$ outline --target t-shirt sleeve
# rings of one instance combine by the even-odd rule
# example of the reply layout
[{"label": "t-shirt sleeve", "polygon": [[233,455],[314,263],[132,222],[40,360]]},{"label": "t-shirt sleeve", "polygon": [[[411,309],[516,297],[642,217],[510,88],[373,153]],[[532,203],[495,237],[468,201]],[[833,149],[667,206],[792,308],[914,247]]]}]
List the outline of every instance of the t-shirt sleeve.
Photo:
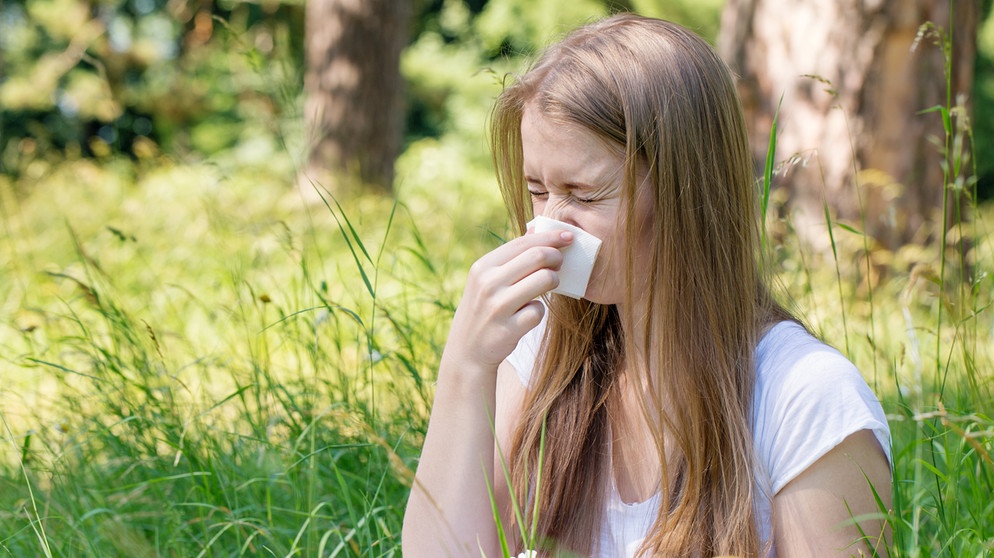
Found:
[{"label": "t-shirt sleeve", "polygon": [[539,325],[534,328],[527,333],[519,341],[516,347],[507,358],[506,361],[513,366],[520,380],[525,387],[529,387],[531,378],[540,349],[543,337],[548,313],[546,313]]},{"label": "t-shirt sleeve", "polygon": [[888,459],[892,463],[889,428],[881,404],[854,365],[839,352],[812,337],[798,325],[793,324],[785,328],[778,326],[768,346],[758,351],[757,396],[755,403],[755,437],[759,459],[766,465],[774,494],[851,435],[863,430],[872,430]]}]

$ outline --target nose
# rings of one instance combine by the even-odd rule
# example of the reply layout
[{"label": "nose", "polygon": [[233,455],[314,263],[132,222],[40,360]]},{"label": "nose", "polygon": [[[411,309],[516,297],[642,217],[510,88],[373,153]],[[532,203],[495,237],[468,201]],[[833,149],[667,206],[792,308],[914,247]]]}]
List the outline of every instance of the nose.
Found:
[{"label": "nose", "polygon": [[566,196],[554,196],[550,195],[547,201],[542,214],[546,217],[552,219],[572,225],[577,227],[577,223],[572,218],[568,202]]}]

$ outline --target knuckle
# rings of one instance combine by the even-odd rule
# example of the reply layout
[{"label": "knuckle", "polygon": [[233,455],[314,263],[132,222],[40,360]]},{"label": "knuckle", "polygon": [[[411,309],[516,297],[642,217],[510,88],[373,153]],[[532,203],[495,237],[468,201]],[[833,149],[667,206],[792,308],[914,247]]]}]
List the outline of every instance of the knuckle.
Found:
[{"label": "knuckle", "polygon": [[486,269],[486,265],[482,259],[481,259],[474,262],[470,267],[469,271],[469,275],[474,277],[483,275],[484,270]]},{"label": "knuckle", "polygon": [[464,297],[469,297],[478,304],[487,299],[491,298],[500,290],[500,286],[494,278],[494,274],[490,268],[483,266],[478,267],[474,264],[470,269],[465,286]]},{"label": "knuckle", "polygon": [[481,295],[486,298],[491,298],[499,291],[500,287],[493,279],[491,274],[485,274],[477,278],[477,286],[478,290]]},{"label": "knuckle", "polygon": [[525,318],[525,325],[528,330],[532,329],[540,323],[545,313],[544,306],[537,304],[528,306],[530,311]]},{"label": "knuckle", "polygon": [[541,284],[546,290],[554,288],[559,285],[559,277],[558,273],[550,269],[543,269],[538,272]]},{"label": "knuckle", "polygon": [[537,246],[530,249],[528,253],[529,262],[538,268],[547,267],[557,263],[557,256],[561,254],[557,249],[546,246]]},{"label": "knuckle", "polygon": [[541,246],[536,246],[531,248],[526,252],[529,263],[536,267],[542,267],[545,259],[544,248]]}]

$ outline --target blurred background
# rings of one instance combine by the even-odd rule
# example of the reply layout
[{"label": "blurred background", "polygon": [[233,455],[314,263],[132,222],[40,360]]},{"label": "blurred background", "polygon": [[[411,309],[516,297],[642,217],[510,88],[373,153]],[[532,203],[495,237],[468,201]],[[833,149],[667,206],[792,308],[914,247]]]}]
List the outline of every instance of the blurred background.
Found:
[{"label": "blurred background", "polygon": [[[874,224],[874,235],[891,248],[912,238],[929,206],[935,206],[942,178],[920,162],[942,130],[942,118],[921,111],[947,102],[964,108],[971,117],[978,192],[984,199],[994,195],[993,40],[989,0],[846,1],[723,0],[334,0],[233,2],[204,0],[4,0],[0,5],[0,173],[22,194],[54,164],[78,158],[123,157],[135,162],[165,155],[187,161],[215,157],[237,164],[265,164],[287,179],[316,180],[338,192],[350,187],[395,190],[397,158],[430,142],[457,136],[476,157],[490,100],[505,74],[522,69],[522,59],[576,24],[622,9],[682,22],[715,44],[740,78],[740,87],[752,129],[758,169],[765,158],[773,115],[783,95],[779,159],[816,156],[825,167],[818,175],[802,172],[795,180],[822,184],[830,200],[841,196],[857,177],[849,170],[872,171],[863,177],[876,198],[903,199],[892,224]],[[801,189],[794,202],[807,215],[821,212]],[[838,201],[843,219],[855,216],[853,203]]]}]

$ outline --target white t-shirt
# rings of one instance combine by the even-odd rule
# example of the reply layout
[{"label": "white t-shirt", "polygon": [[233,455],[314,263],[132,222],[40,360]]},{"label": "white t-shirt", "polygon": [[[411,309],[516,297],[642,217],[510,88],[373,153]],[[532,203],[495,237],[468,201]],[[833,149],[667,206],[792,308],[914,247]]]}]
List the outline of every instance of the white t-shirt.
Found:
[{"label": "white t-shirt", "polygon": [[[761,539],[768,542],[772,535],[772,496],[851,434],[867,429],[873,432],[891,462],[889,428],[880,403],[854,365],[839,352],[818,340],[797,323],[784,320],[771,328],[756,347],[757,368],[753,407],[752,428],[759,470],[755,480],[760,498],[756,505]],[[658,493],[644,502],[630,504],[623,502],[615,487],[613,473],[611,491],[601,530],[599,557],[632,557],[654,521],[660,505]],[[542,338],[545,321],[523,337],[507,360],[515,369],[524,385],[528,387]],[[775,547],[769,556],[776,557]]]}]

